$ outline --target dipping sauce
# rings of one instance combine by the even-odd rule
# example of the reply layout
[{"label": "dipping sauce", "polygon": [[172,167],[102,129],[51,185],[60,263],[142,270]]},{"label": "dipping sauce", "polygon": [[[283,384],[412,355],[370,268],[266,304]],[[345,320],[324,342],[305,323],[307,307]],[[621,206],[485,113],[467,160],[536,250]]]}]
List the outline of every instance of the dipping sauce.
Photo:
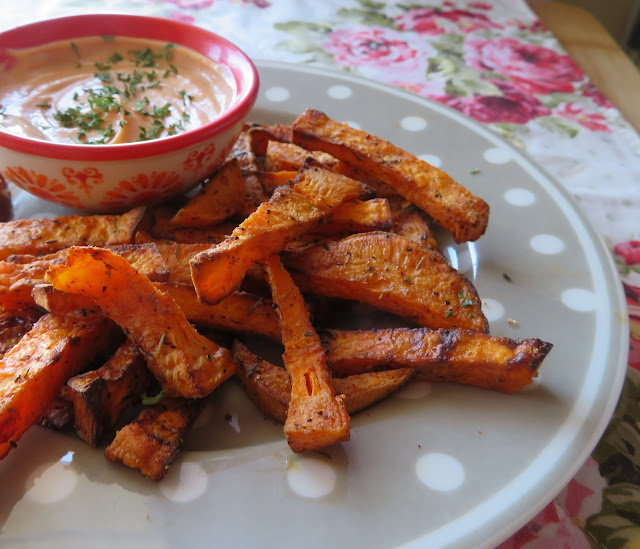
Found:
[{"label": "dipping sauce", "polygon": [[3,75],[0,84],[0,129],[23,136],[59,143],[94,144],[111,144],[128,143],[168,137],[205,124],[215,119],[231,105],[237,93],[230,69],[194,51],[178,45],[151,40],[114,36],[98,36],[51,43],[33,48],[9,51],[15,60]]}]

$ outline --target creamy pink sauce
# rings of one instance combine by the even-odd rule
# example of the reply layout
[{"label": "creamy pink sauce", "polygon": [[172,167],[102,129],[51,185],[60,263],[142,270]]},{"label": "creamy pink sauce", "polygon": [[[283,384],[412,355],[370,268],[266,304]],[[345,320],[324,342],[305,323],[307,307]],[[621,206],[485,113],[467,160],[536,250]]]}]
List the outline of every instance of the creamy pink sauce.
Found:
[{"label": "creamy pink sauce", "polygon": [[215,119],[231,105],[236,93],[230,70],[193,50],[164,42],[123,37],[98,37],[55,42],[33,48],[11,51],[16,62],[2,77],[0,84],[0,129],[19,135],[59,143],[117,144],[156,139],[174,135],[205,124]]}]

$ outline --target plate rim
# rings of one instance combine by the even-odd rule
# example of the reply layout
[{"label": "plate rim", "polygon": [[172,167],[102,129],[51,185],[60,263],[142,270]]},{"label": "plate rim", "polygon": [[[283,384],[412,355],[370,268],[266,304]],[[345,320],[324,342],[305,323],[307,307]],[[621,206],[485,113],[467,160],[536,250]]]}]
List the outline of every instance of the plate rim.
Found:
[{"label": "plate rim", "polygon": [[[580,224],[579,226],[567,219],[574,230],[585,256],[587,265],[591,262],[583,241],[590,243],[599,261],[591,266],[591,279],[596,287],[595,268],[599,268],[602,281],[611,283],[605,285],[611,319],[607,327],[608,351],[613,349],[619,351],[606,363],[615,367],[615,377],[609,385],[608,394],[598,393],[596,397],[604,398],[598,420],[570,465],[564,468],[562,474],[537,498],[537,502],[526,507],[517,520],[513,520],[494,530],[493,534],[479,542],[474,539],[474,546],[489,549],[505,540],[532,519],[561,492],[584,464],[602,437],[612,417],[621,394],[628,367],[628,353],[629,335],[628,330],[613,330],[615,318],[622,312],[625,316],[625,327],[628,318],[623,288],[613,260],[603,238],[575,200],[556,178],[540,165],[525,151],[520,150],[501,137],[472,119],[449,107],[415,93],[351,73],[346,73],[332,67],[312,65],[302,65],[265,59],[253,58],[259,73],[264,69],[277,69],[334,78],[346,82],[350,82],[400,97],[443,115],[453,120],[498,146],[509,150],[514,161],[536,181],[557,203],[558,198],[564,202],[562,213],[566,220],[567,208]],[[460,520],[485,508],[494,498],[496,493],[462,515],[433,531],[401,545],[402,549],[429,548],[461,543],[475,532],[462,530],[459,524]],[[537,458],[497,493],[501,493],[509,488],[537,462]],[[587,386],[586,381],[569,413],[569,418],[575,414]],[[595,334],[602,329],[602,314],[595,310]],[[580,429],[575,429],[572,444],[579,438]],[[588,373],[592,371],[595,360],[592,358]],[[520,498],[515,505],[524,505],[524,498]],[[455,530],[455,538],[448,537],[447,533]],[[604,358],[611,356],[610,352],[601,352]],[[556,461],[566,458],[564,454],[557,457]],[[592,356],[597,350],[594,343]],[[547,444],[540,454],[548,450]],[[581,235],[579,229],[584,230],[585,236]]]},{"label": "plate rim", "polygon": [[[612,307],[608,312],[611,318],[607,324],[609,347],[603,354],[605,359],[615,343],[617,352],[614,358],[609,357],[607,364],[615,365],[615,379],[611,380],[606,398],[598,393],[601,412],[589,436],[581,436],[580,429],[584,427],[584,421],[575,431],[574,438],[584,439],[581,445],[581,450],[573,460],[572,467],[563,467],[563,473],[538,496],[535,504],[526,506],[525,510],[518,515],[518,520],[512,520],[496,525],[492,514],[489,526],[493,528],[490,535],[480,541],[473,539],[473,546],[488,549],[503,541],[528,522],[561,491],[581,467],[592,452],[608,425],[621,393],[626,376],[629,338],[624,292],[612,257],[602,237],[566,189],[528,155],[485,127],[455,110],[420,95],[357,75],[344,73],[334,68],[289,63],[253,58],[259,73],[265,69],[277,69],[329,77],[344,82],[352,82],[385,93],[389,93],[421,105],[459,123],[498,146],[508,149],[523,170],[528,171],[538,186],[541,178],[550,184],[550,189],[544,187],[545,191],[553,190],[577,218],[599,262],[597,266],[601,271],[603,281],[616,283],[606,285],[607,303]],[[493,493],[487,499],[441,527],[400,545],[405,549],[446,546],[468,547],[469,536],[476,534],[478,530],[465,531],[456,525],[459,520],[476,512],[494,497]],[[613,330],[614,317],[623,312],[625,321],[619,325],[625,329]],[[529,465],[499,491],[505,490],[529,469]],[[569,413],[573,413],[586,385],[585,381]],[[598,328],[602,314],[596,311],[594,335]],[[524,506],[525,498],[520,497],[513,507]],[[583,240],[577,229],[571,224],[581,245]],[[273,112],[290,113],[285,109],[279,111],[274,104]],[[585,263],[589,263],[589,255],[584,249]],[[592,271],[590,279],[595,287],[595,277]],[[594,364],[595,345],[590,356]],[[452,529],[456,530],[454,538],[448,535]],[[565,458],[564,454],[556,457],[558,462]],[[486,523],[479,528],[489,528]],[[549,446],[547,442],[541,453]]]}]

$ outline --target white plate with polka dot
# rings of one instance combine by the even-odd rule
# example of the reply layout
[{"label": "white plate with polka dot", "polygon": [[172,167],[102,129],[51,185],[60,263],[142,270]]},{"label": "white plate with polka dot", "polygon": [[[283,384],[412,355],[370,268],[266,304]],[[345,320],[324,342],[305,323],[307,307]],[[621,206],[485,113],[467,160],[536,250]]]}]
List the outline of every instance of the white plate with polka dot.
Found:
[{"label": "white plate with polka dot", "polygon": [[[380,548],[493,547],[525,523],[559,492],[590,454],[611,415],[624,378],[627,348],[624,301],[608,253],[566,193],[535,165],[490,132],[457,113],[413,95],[342,74],[300,66],[259,63],[262,88],[252,119],[265,123],[287,123],[309,106],[386,138],[447,171],[491,204],[491,218],[487,234],[473,245],[444,245],[451,262],[476,283],[494,334],[512,337],[537,337],[555,344],[534,386],[516,395],[504,395],[470,387],[416,383],[352,420],[352,440],[322,453],[295,456],[289,451],[280,427],[262,417],[233,381],[215,392],[187,440],[185,449],[164,481],[156,484],[123,467],[109,463],[98,450],[91,450],[74,438],[34,427],[0,466],[0,522],[3,547],[36,548],[133,547],[137,548],[202,547],[323,547]],[[54,215],[61,212],[22,193],[15,204],[18,216]]]}]

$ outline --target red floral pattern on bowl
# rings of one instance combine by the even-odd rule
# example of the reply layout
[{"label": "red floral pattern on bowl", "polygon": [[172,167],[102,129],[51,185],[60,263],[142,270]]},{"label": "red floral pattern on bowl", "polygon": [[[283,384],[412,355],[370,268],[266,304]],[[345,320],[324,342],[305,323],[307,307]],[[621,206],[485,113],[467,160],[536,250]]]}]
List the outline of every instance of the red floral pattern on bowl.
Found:
[{"label": "red floral pattern on bowl", "polygon": [[45,200],[71,207],[77,207],[80,197],[74,189],[68,187],[68,185],[46,175],[20,166],[16,166],[7,168],[0,173],[5,180],[13,183],[34,195]]}]

